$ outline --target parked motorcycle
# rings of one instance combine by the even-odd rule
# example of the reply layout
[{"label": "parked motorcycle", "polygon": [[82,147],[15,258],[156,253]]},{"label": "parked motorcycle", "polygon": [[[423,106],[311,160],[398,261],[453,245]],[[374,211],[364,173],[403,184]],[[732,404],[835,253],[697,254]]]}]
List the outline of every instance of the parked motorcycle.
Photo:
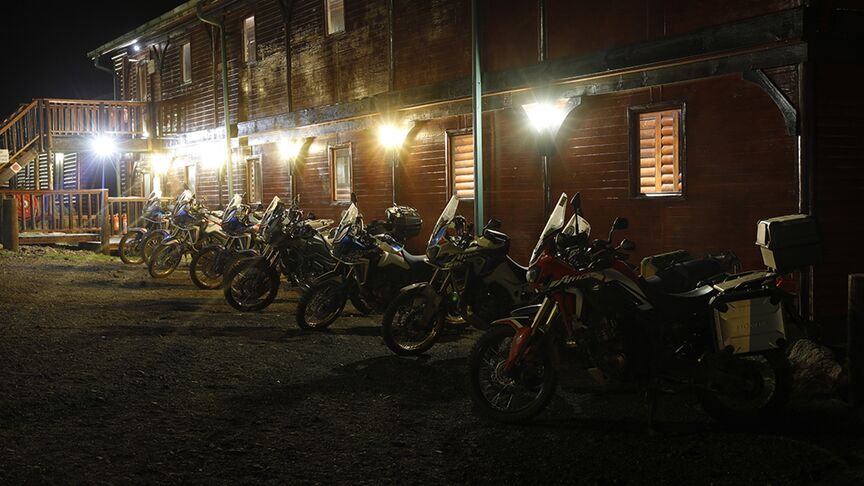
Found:
[{"label": "parked motorcycle", "polygon": [[503,422],[522,422],[540,413],[555,394],[561,360],[573,360],[600,385],[623,383],[637,384],[647,392],[650,423],[659,391],[695,390],[702,407],[713,417],[723,422],[750,423],[770,419],[785,402],[791,390],[791,375],[783,349],[786,341],[781,304],[787,297],[777,285],[778,274],[771,272],[753,272],[742,275],[701,275],[708,281],[684,293],[669,293],[662,279],[651,281],[639,276],[624,260],[635,245],[627,240],[615,247],[611,242],[614,230],[627,228],[627,220],[617,217],[607,239],[589,242],[590,227],[581,215],[578,194],[574,201],[576,212],[565,226],[566,195],[562,195],[540,236],[529,265],[528,279],[544,297],[541,304],[515,310],[510,317],[498,320],[474,345],[469,359],[471,395],[477,411],[486,417]]},{"label": "parked motorcycle", "polygon": [[501,222],[491,219],[479,236],[475,237],[463,218],[456,214],[459,200],[453,195],[439,218],[428,242],[426,254],[435,271],[427,281],[404,287],[387,308],[382,323],[382,335],[388,348],[398,355],[418,355],[431,348],[437,340],[448,316],[459,316],[475,328],[484,329],[494,320],[508,315],[511,309],[529,303],[533,293],[526,284],[526,269],[509,257],[510,237],[498,231]]},{"label": "parked motorcycle", "polygon": [[178,266],[184,256],[196,253],[205,247],[216,242],[224,243],[228,239],[228,235],[223,231],[220,224],[222,215],[221,211],[210,211],[205,207],[195,204],[194,196],[176,207],[172,216],[172,221],[176,229],[171,236],[161,241],[153,250],[148,263],[149,274],[154,278],[164,278],[170,275]]},{"label": "parked motorcycle", "polygon": [[335,263],[330,253],[328,244],[321,232],[332,224],[332,220],[315,219],[311,213],[307,219],[299,208],[299,196],[295,196],[293,203],[289,208],[277,197],[273,199],[262,217],[258,233],[262,247],[261,255],[240,260],[225,274],[223,290],[226,301],[234,308],[240,311],[252,311],[264,309],[276,298],[280,284],[280,275],[284,275],[288,281],[304,289],[317,277],[332,269]]},{"label": "parked motorcycle", "polygon": [[168,214],[162,206],[159,192],[153,191],[149,196],[144,206],[142,217],[143,226],[130,228],[123,236],[119,243],[118,249],[119,255],[122,261],[127,264],[140,264],[144,262],[143,253],[144,242],[147,236],[154,230],[164,230],[169,227],[170,221]]},{"label": "parked motorcycle", "polygon": [[[402,244],[389,234],[369,230],[375,227],[386,228],[391,221],[365,227],[356,204],[356,196],[352,194],[352,203],[343,215],[333,237],[333,254],[337,262],[335,268],[319,278],[313,286],[302,295],[297,307],[296,318],[299,327],[306,330],[324,329],[331,325],[341,314],[348,300],[363,314],[383,311],[403,286],[411,283],[428,279],[432,272],[424,257],[412,255],[405,250]],[[422,222],[413,208],[395,207],[387,211],[386,215],[413,214],[408,222],[412,230],[406,233],[403,227],[397,224],[398,233],[410,237],[418,230]]]},{"label": "parked motorcycle", "polygon": [[190,278],[195,285],[202,289],[214,289],[222,287],[224,273],[234,265],[241,258],[255,256],[259,254],[256,248],[257,241],[256,234],[259,222],[255,217],[251,207],[243,203],[243,195],[235,194],[224,210],[220,225],[228,237],[224,244],[215,244],[206,246],[193,255],[189,268]]},{"label": "parked motorcycle", "polygon": [[186,184],[183,184],[184,189],[177,197],[170,207],[166,217],[168,225],[164,228],[154,229],[148,232],[141,243],[141,254],[142,260],[145,265],[149,265],[150,257],[157,246],[166,239],[177,234],[179,230],[172,223],[173,217],[177,209],[192,202],[195,196]]}]

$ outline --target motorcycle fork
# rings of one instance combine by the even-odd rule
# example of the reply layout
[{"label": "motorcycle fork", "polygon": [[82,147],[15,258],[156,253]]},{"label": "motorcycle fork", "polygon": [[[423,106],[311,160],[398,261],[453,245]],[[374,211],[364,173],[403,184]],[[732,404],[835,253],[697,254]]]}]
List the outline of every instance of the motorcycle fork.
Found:
[{"label": "motorcycle fork", "polygon": [[521,362],[524,358],[530,344],[534,341],[533,337],[536,336],[538,330],[544,332],[550,329],[552,324],[558,313],[558,306],[556,301],[547,296],[544,299],[530,326],[518,328],[512,340],[509,354],[504,366],[505,370],[509,372],[515,369]]}]

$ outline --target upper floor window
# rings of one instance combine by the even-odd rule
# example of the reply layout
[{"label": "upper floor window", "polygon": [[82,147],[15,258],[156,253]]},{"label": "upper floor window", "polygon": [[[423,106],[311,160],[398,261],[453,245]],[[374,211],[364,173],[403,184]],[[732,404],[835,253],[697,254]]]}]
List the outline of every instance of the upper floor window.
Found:
[{"label": "upper floor window", "polygon": [[326,12],[327,34],[333,34],[343,32],[345,31],[344,4],[344,0],[325,0]]},{"label": "upper floor window", "polygon": [[344,146],[330,147],[331,188],[332,200],[350,202],[353,182],[352,177],[352,157],[350,145],[342,145]]},{"label": "upper floor window", "polygon": [[679,106],[673,108],[661,109],[650,107],[631,108],[631,139],[634,146],[631,159],[631,176],[634,196],[679,196],[684,194],[684,170],[683,143],[684,137],[683,108]]},{"label": "upper floor window", "polygon": [[191,82],[192,78],[192,70],[191,47],[190,43],[187,42],[182,45],[181,53],[182,75],[182,79],[183,83]]},{"label": "upper floor window", "polygon": [[475,183],[474,178],[475,173],[474,160],[474,137],[470,131],[460,131],[458,132],[448,132],[448,169],[451,192],[461,200],[474,200]]},{"label": "upper floor window", "polygon": [[255,20],[255,16],[250,16],[245,18],[243,24],[243,54],[244,62],[248,64],[255,63],[257,59],[256,54]]}]

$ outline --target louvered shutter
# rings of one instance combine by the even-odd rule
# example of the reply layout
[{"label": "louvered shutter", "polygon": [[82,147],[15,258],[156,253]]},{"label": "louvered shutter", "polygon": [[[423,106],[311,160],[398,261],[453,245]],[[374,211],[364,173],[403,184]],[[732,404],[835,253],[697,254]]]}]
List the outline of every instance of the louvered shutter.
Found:
[{"label": "louvered shutter", "polygon": [[678,193],[682,191],[682,176],[679,164],[680,143],[679,138],[680,110],[668,110],[659,112],[643,113],[639,115],[639,145],[640,149],[639,168],[640,182],[639,186],[641,194]]},{"label": "louvered shutter", "polygon": [[64,159],[62,169],[62,188],[65,190],[74,190],[78,189],[78,162],[77,153],[66,153]]},{"label": "louvered shutter", "polygon": [[42,190],[51,189],[49,178],[49,173],[50,169],[48,161],[48,154],[44,153],[39,155],[38,161],[39,167],[39,186]]},{"label": "louvered shutter", "polygon": [[331,148],[332,165],[331,167],[332,171],[331,175],[332,181],[332,192],[334,201],[350,201],[350,195],[352,191],[352,180],[351,153],[349,147]]},{"label": "louvered shutter", "polygon": [[459,199],[474,199],[474,141],[473,134],[460,134],[451,136],[451,175],[452,187],[455,194]]}]

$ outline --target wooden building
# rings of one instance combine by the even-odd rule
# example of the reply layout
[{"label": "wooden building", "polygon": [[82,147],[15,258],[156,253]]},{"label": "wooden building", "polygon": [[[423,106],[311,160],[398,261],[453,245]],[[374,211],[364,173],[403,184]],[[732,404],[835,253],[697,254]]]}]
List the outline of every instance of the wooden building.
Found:
[{"label": "wooden building", "polygon": [[[150,135],[171,158],[168,192],[182,179],[195,187],[201,201],[216,206],[232,190],[258,200],[301,193],[303,207],[322,217],[338,217],[353,190],[367,219],[380,217],[393,200],[417,207],[426,221],[423,235],[412,245],[417,252],[450,193],[464,198],[461,212],[470,217],[476,200],[482,199],[485,218],[497,217],[513,240],[513,256],[524,263],[544,221],[544,178],[540,152],[548,154],[551,195],[581,193],[586,215],[601,235],[615,216],[628,216],[632,227],[622,235],[638,242],[637,257],[678,248],[696,253],[732,249],[749,269],[762,266],[754,240],[757,220],[800,211],[816,215],[824,237],[823,263],[798,278],[806,311],[827,322],[845,315],[846,274],[864,271],[864,258],[853,248],[863,235],[853,211],[864,207],[862,126],[861,54],[853,48],[861,39],[862,12],[857,2],[789,0],[694,2],[678,0],[618,0],[611,2],[576,2],[569,0],[478,0],[475,40],[471,0],[193,0],[88,53],[97,64],[113,66],[118,99],[147,103],[152,124]],[[482,192],[475,191],[472,125],[472,45],[476,39],[482,76]],[[549,146],[533,129],[522,104],[556,102],[571,108]],[[379,126],[392,122],[408,133],[397,154],[387,151],[379,141]],[[227,161],[226,130],[233,150]]]}]

